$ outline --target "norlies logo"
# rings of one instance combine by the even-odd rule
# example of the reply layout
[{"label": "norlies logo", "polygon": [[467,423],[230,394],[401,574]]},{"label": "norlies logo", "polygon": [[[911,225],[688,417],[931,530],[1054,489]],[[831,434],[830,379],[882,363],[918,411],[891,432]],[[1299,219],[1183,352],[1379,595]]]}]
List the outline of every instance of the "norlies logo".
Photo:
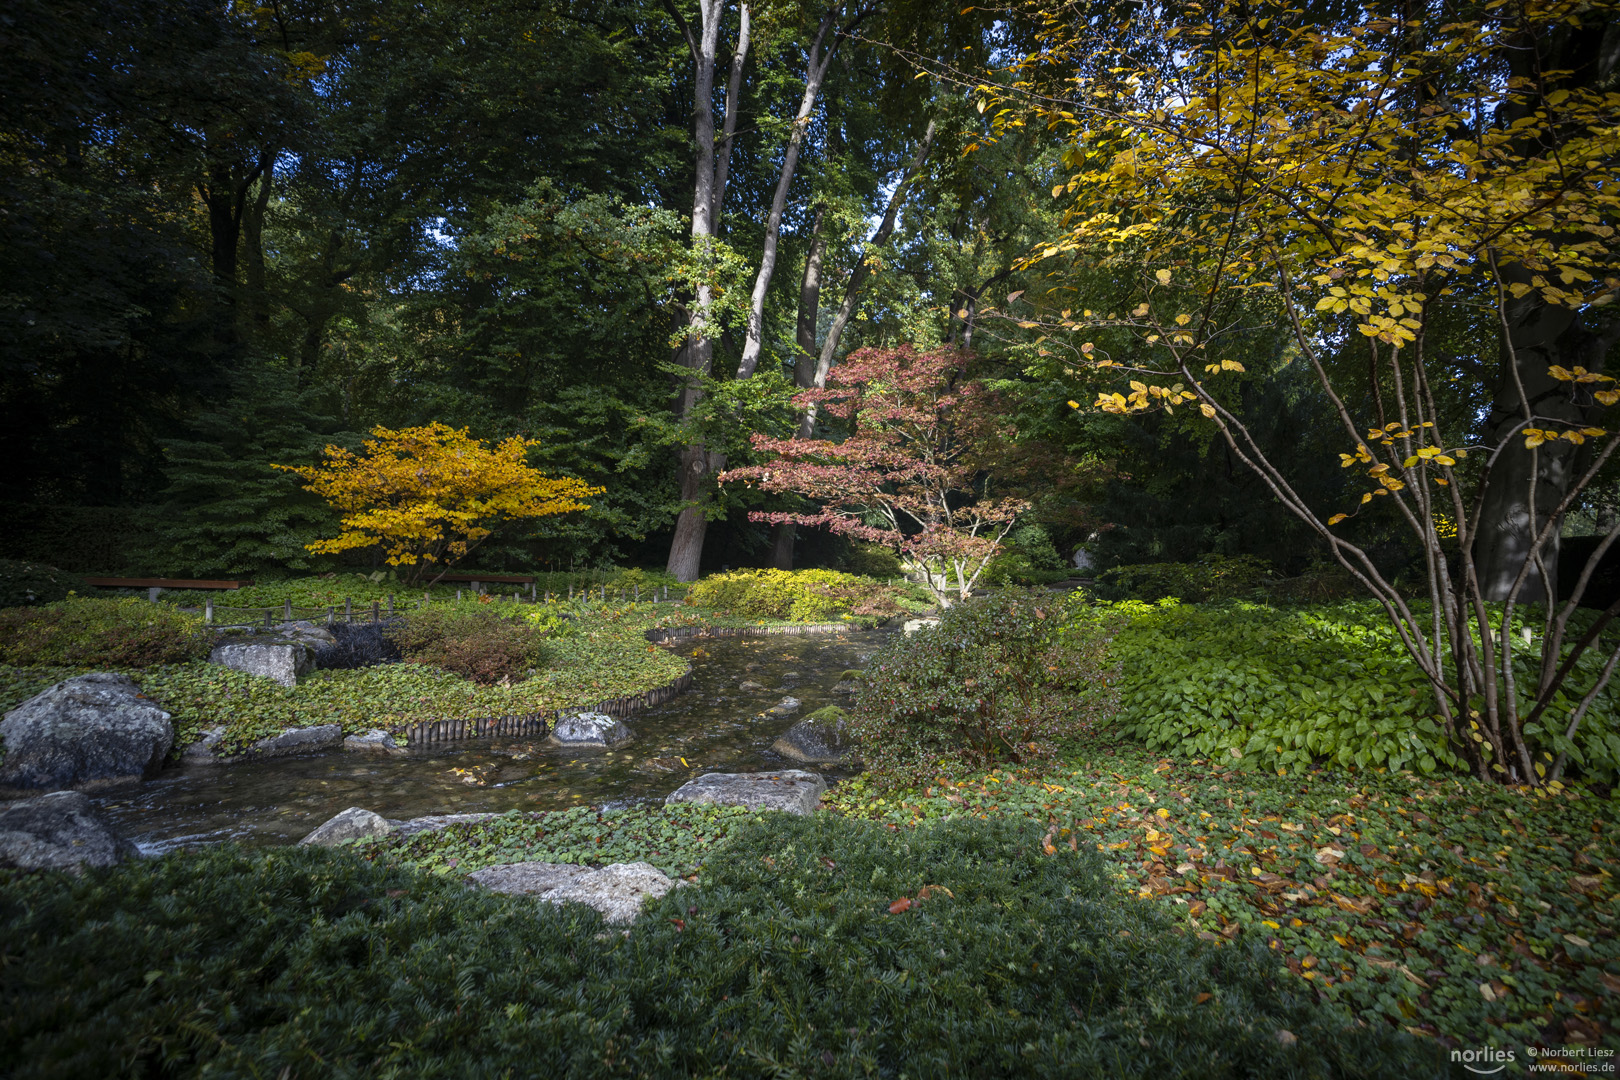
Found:
[{"label": "norlies logo", "polygon": [[1493,1048],[1459,1050],[1453,1049],[1450,1053],[1451,1060],[1456,1063],[1460,1063],[1471,1072],[1483,1075],[1492,1075],[1504,1071],[1508,1063],[1516,1061],[1515,1051]]}]

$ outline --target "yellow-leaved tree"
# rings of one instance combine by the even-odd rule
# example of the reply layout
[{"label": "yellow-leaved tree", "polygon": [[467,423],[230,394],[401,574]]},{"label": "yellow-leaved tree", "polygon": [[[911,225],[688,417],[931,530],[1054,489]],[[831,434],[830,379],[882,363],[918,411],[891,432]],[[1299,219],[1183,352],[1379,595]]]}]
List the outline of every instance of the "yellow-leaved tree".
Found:
[{"label": "yellow-leaved tree", "polygon": [[306,489],[323,497],[342,514],[340,535],[306,545],[314,553],[334,553],[382,544],[389,565],[413,567],[409,580],[418,581],[431,569],[438,568],[434,581],[504,523],[559,514],[589,507],[582,500],[603,490],[572,477],[548,477],[525,463],[526,451],[538,441],[514,436],[494,446],[439,422],[397,430],[376,426],[360,454],[329,444],[324,463],[311,466],[273,466],[302,476]]},{"label": "yellow-leaved tree", "polygon": [[[1611,304],[1620,293],[1620,103],[1611,30],[1620,13],[1617,0],[1500,0],[1456,10],[1445,4],[1345,8],[1343,13],[1226,0],[1208,5],[1113,5],[1091,0],[1034,0],[1042,44],[1001,88],[980,84],[981,104],[1000,128],[1039,123],[1065,142],[1054,198],[1065,202],[1064,229],[1027,260],[1052,274],[1055,285],[1019,324],[1044,331],[1050,349],[1073,348],[1075,370],[1126,376],[1096,399],[1100,410],[1126,415],[1190,405],[1383,606],[1413,662],[1427,675],[1453,749],[1478,777],[1557,788],[1570,761],[1599,776],[1620,768],[1620,732],[1598,702],[1620,664],[1619,601],[1594,618],[1576,612],[1602,557],[1620,538],[1612,527],[1561,597],[1556,578],[1561,523],[1617,454],[1620,387],[1603,369],[1620,336]],[[1313,506],[1295,485],[1291,460],[1268,449],[1243,420],[1242,385],[1276,375],[1284,364],[1304,364],[1343,433],[1342,464],[1362,479],[1343,507]],[[1423,596],[1398,586],[1342,524],[1366,507],[1404,526],[1424,560]],[[1104,269],[1119,286],[1100,311],[1070,301],[1076,266]],[[1293,338],[1280,359],[1244,347],[1276,322]],[[1358,765],[1403,767],[1411,755],[1379,749]]]}]

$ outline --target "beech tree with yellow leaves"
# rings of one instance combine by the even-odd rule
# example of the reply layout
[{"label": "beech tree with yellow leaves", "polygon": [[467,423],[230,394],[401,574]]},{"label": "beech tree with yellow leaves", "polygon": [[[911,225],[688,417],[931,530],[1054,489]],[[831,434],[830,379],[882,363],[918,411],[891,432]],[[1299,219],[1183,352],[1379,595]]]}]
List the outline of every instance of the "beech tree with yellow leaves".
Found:
[{"label": "beech tree with yellow leaves", "polygon": [[432,570],[434,582],[504,523],[555,515],[589,507],[583,500],[604,490],[574,478],[550,478],[525,463],[526,452],[538,441],[514,436],[492,446],[439,422],[395,431],[378,425],[359,454],[335,445],[326,447],[324,463],[312,466],[273,466],[302,476],[306,489],[324,498],[342,514],[340,536],[306,545],[314,553],[335,553],[380,544],[389,565],[410,567],[409,580],[420,581]]},{"label": "beech tree with yellow leaves", "polygon": [[[1037,3],[1043,47],[1019,66],[1012,86],[977,88],[1001,128],[1042,123],[1064,140],[1064,231],[1027,260],[1053,277],[1052,304],[1008,315],[1074,346],[1075,367],[1122,375],[1121,390],[1100,393],[1094,407],[1121,414],[1194,406],[1229,447],[1383,605],[1412,658],[1428,676],[1453,745],[1477,776],[1556,787],[1620,659],[1610,627],[1620,603],[1591,620],[1575,612],[1597,562],[1620,536],[1609,531],[1562,605],[1554,579],[1560,523],[1616,452],[1620,390],[1603,367],[1620,333],[1610,305],[1620,284],[1613,233],[1620,211],[1620,94],[1612,92],[1620,9],[1613,0],[1494,1],[1470,8],[1420,4],[1386,16],[1369,7],[1337,22],[1299,9],[1243,3],[1117,8],[1081,3]],[[1290,483],[1289,462],[1268,455],[1239,418],[1232,384],[1269,375],[1235,357],[1250,326],[1227,316],[1243,304],[1271,308],[1291,333],[1290,363],[1308,364],[1345,433],[1341,464],[1365,477],[1354,503],[1334,513],[1308,504]],[[1372,503],[1388,503],[1424,553],[1428,604],[1404,596],[1339,525]],[[1443,313],[1459,313],[1497,341],[1486,410],[1459,412],[1450,386],[1482,375],[1462,366],[1435,329]],[[1073,265],[1105,268],[1136,287],[1120,313],[1074,312],[1061,299]],[[1620,760],[1620,737],[1611,732],[1595,745]],[[1363,356],[1352,369],[1343,360],[1357,341]]]}]

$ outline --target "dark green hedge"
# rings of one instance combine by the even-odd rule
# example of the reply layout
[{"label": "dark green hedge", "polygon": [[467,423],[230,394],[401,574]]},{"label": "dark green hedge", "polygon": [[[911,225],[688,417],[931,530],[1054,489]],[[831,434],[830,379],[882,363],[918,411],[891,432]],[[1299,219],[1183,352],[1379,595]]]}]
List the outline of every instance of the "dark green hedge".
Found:
[{"label": "dark green hedge", "polygon": [[0,888],[0,1056],[15,1077],[567,1077],[807,1076],[1415,1077],[1444,1074],[1435,1045],[1324,1011],[1276,975],[1276,959],[1263,951],[1211,950],[1173,930],[1151,907],[1120,897],[1092,852],[1044,854],[1039,832],[1000,821],[956,821],[906,832],[822,816],[761,820],[712,855],[699,889],[680,889],[648,908],[630,933],[604,928],[593,911],[478,893],[457,881],[364,862],[350,852],[287,848],[259,854],[228,847],[84,875],[19,878]]}]

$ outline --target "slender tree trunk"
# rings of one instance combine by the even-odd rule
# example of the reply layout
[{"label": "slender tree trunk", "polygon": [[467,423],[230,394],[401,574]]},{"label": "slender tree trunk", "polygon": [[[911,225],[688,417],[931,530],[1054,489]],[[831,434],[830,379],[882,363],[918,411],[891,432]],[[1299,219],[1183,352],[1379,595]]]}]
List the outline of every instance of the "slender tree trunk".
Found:
[{"label": "slender tree trunk", "polygon": [[[869,261],[864,250],[851,273],[841,305],[822,344],[816,369],[818,385],[823,385],[843,333],[853,315],[861,290],[871,273]],[[930,119],[916,154],[892,192],[883,219],[867,246],[873,248],[883,247],[888,241],[895,226],[898,210],[906,192],[924,165],[936,131],[935,121]]]},{"label": "slender tree trunk", "polygon": [[[812,239],[801,282],[796,328],[795,384],[801,389],[825,386],[825,369],[819,368],[817,338],[822,267],[827,240],[824,232],[825,210],[823,206],[817,210],[812,228]],[[772,564],[776,569],[791,570],[793,565],[795,526],[790,523],[780,523],[774,527]],[[815,410],[812,406],[800,411],[796,437],[803,440],[814,436]]]},{"label": "slender tree trunk", "polygon": [[751,297],[751,305],[738,374],[739,379],[749,378],[756,368],[763,345],[763,323],[765,302],[777,262],[781,224],[803,139],[828,67],[837,47],[837,37],[823,45],[833,28],[842,6],[841,2],[830,8],[823,18],[808,53],[805,87],[787,144],[766,226],[760,263]]},{"label": "slender tree trunk", "polygon": [[[691,234],[694,249],[702,256],[712,248],[717,217],[714,107],[713,96],[716,52],[723,9],[722,0],[699,0],[700,23],[695,34],[670,3],[667,8],[674,14],[686,38],[694,63],[694,139],[696,147],[695,187]],[[678,517],[666,567],[681,583],[697,580],[707,525],[705,507],[712,464],[708,448],[696,439],[679,452],[679,488],[682,507]],[[679,419],[689,419],[704,396],[702,381],[712,370],[713,346],[710,316],[713,300],[712,286],[701,279],[688,323],[686,365],[691,373],[680,389],[675,410]]]}]

